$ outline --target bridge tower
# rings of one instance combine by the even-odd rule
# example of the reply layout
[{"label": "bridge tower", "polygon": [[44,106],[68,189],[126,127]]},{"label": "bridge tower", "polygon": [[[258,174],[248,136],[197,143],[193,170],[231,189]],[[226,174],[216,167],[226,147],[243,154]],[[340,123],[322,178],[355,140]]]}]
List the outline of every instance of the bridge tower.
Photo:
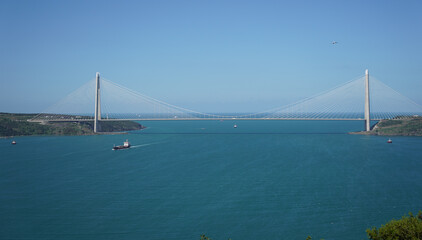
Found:
[{"label": "bridge tower", "polygon": [[94,131],[95,133],[99,131],[100,131],[100,127],[99,122],[101,119],[101,111],[100,92],[100,75],[98,71],[96,74],[96,78],[95,97],[95,104],[94,123]]},{"label": "bridge tower", "polygon": [[364,109],[365,115],[365,131],[368,131],[372,130],[370,128],[370,106],[369,89],[369,74],[368,69],[366,69],[365,76],[365,111]]}]

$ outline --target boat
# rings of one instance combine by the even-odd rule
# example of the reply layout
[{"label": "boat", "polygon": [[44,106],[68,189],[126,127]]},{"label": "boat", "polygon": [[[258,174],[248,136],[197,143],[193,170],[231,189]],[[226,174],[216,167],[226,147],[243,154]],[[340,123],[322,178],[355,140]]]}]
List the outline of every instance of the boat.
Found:
[{"label": "boat", "polygon": [[234,128],[237,128],[237,125],[235,123]]},{"label": "boat", "polygon": [[390,139],[388,139],[387,143],[392,143],[392,140]]},{"label": "boat", "polygon": [[115,146],[114,146],[112,150],[118,150],[131,148],[129,147],[131,146],[128,140],[126,140],[123,145]]},{"label": "boat", "polygon": [[12,145],[16,145],[17,144],[16,141],[12,141],[11,143]]}]

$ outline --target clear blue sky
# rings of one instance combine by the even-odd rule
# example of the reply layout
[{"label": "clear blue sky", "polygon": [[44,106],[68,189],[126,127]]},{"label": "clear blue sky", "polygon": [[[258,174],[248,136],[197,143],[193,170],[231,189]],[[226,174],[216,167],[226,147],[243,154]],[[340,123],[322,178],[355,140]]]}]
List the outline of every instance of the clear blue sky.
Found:
[{"label": "clear blue sky", "polygon": [[[180,106],[204,112],[226,111],[231,112],[258,111],[280,106],[323,91],[363,75],[366,68],[381,81],[422,105],[422,1],[296,1],[215,1],[18,1],[1,0],[0,5],[0,112],[40,112],[94,77],[96,72],[100,72],[106,78],[144,94]],[[336,46],[330,43],[338,40]]]}]

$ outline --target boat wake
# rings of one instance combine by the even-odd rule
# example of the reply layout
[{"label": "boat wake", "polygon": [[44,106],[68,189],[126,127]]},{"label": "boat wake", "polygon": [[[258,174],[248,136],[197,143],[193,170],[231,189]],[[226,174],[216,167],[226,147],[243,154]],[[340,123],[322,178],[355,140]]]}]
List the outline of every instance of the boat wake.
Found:
[{"label": "boat wake", "polygon": [[151,143],[138,145],[134,145],[129,148],[136,148],[143,147],[151,145],[153,145],[161,143],[162,142],[158,142],[154,143]]}]

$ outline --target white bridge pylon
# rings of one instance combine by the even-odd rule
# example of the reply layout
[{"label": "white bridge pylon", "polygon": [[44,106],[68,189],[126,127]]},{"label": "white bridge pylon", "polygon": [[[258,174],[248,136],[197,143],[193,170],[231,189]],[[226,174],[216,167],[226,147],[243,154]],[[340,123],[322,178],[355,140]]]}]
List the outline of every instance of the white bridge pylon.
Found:
[{"label": "white bridge pylon", "polygon": [[221,119],[256,119],[281,120],[366,120],[365,128],[367,131],[371,120],[390,119],[418,115],[422,115],[422,106],[394,90],[372,76],[369,81],[369,75],[367,70],[365,75],[324,92],[291,104],[257,113],[239,115],[227,114],[218,114],[204,113],[176,106],[147,96],[103,78],[97,73],[96,78],[74,91],[33,119],[33,121],[94,121],[95,126],[101,121],[126,120],[198,120]]}]

